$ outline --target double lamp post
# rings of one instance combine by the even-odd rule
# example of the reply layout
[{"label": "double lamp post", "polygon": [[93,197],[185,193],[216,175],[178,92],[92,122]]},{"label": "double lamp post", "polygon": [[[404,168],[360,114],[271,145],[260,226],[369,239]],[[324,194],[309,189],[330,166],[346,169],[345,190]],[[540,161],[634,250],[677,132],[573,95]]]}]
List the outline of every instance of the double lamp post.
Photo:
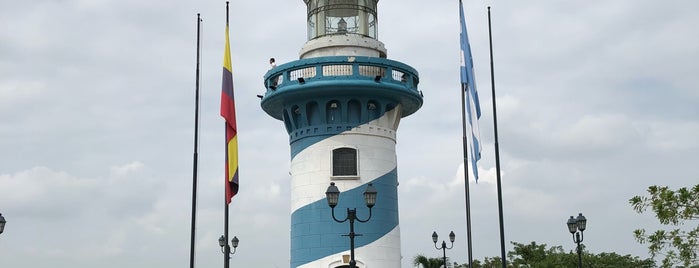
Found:
[{"label": "double lamp post", "polygon": [[[377,192],[375,187],[373,187],[372,183],[369,183],[363,195],[365,200],[366,205],[369,209],[369,217],[364,220],[358,218],[356,214],[356,208],[347,208],[347,214],[344,220],[337,219],[334,213],[334,209],[338,204],[340,192],[333,181],[327,189],[326,194],[327,201],[332,211],[332,218],[337,222],[341,223],[349,221],[350,225],[350,231],[347,235],[350,239],[350,260],[349,264],[350,268],[356,268],[356,262],[354,258],[354,248],[355,250],[354,238],[362,235],[354,233],[354,222],[357,221],[363,223],[369,221],[372,215],[372,207],[375,205],[376,201]],[[235,236],[232,238],[230,246],[227,242],[225,236],[222,235],[218,240],[221,251],[224,255],[228,253],[228,257],[234,254],[240,240]],[[4,226],[4,218],[0,215],[0,233],[2,233],[2,229]],[[230,250],[231,246],[234,250]]]},{"label": "double lamp post", "polygon": [[[235,236],[231,239],[231,243],[230,245],[228,244],[224,235],[221,235],[219,239],[218,240],[219,246],[221,247],[221,251],[224,255],[228,252],[228,258],[231,258],[231,255],[235,254],[236,249],[239,243],[239,239]],[[233,251],[230,250],[231,246],[233,249]]]},{"label": "double lamp post", "polygon": [[350,230],[348,234],[342,236],[348,236],[350,239],[350,255],[349,268],[356,268],[356,264],[354,252],[355,247],[354,238],[362,235],[354,233],[354,224],[355,220],[364,223],[370,220],[372,215],[372,207],[376,204],[377,191],[375,187],[373,187],[372,183],[369,183],[363,195],[366,205],[369,209],[369,214],[368,218],[364,220],[357,218],[356,212],[356,208],[347,208],[347,214],[345,219],[340,220],[335,217],[334,210],[338,203],[340,191],[332,181],[326,191],[326,196],[328,204],[332,211],[332,217],[336,222],[341,223],[349,221],[350,225]]},{"label": "double lamp post", "polygon": [[577,244],[578,264],[578,268],[582,268],[581,256],[582,252],[581,244],[584,238],[583,233],[586,228],[586,224],[587,220],[580,212],[579,215],[575,218],[571,215],[566,224],[569,231],[573,236],[573,241]]},{"label": "double lamp post", "polygon": [[443,252],[443,262],[445,267],[447,267],[447,262],[446,251],[447,249],[451,249],[453,248],[453,244],[455,240],[455,235],[453,231],[450,232],[449,237],[451,244],[448,248],[446,244],[446,243],[443,239],[441,247],[437,247],[438,236],[435,230],[432,235],[432,239],[434,243],[436,249],[439,250],[441,249]]}]

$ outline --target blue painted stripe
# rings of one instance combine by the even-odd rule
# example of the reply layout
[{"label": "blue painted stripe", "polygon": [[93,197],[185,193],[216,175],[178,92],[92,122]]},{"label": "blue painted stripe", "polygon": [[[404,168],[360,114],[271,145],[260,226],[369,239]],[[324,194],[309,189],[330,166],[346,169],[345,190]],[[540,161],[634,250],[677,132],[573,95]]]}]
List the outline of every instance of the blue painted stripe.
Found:
[{"label": "blue painted stripe", "polygon": [[[331,209],[327,204],[327,200],[324,198],[300,208],[293,212],[291,216],[291,267],[297,267],[340,252],[350,250],[350,242],[348,237],[342,235],[349,234],[349,222],[337,223],[332,218]],[[376,204],[372,210],[372,217],[367,223],[355,222],[355,233],[363,235],[355,238],[355,247],[358,248],[369,244],[384,236],[398,226],[397,172],[394,168],[392,171],[372,181],[378,192]],[[369,210],[366,206],[363,195],[367,185],[363,185],[341,193],[338,205],[335,209],[335,216],[339,219],[345,219],[347,208],[357,208],[357,218],[366,219],[369,215]]]}]

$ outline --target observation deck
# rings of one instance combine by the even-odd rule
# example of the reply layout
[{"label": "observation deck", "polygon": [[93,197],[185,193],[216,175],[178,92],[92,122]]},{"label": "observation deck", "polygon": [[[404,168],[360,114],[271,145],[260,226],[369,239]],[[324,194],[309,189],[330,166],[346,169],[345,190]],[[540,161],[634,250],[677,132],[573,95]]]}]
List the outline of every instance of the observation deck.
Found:
[{"label": "observation deck", "polygon": [[[403,63],[383,58],[360,56],[327,56],[296,60],[276,67],[268,71],[263,78],[266,90],[261,102],[262,109],[272,117],[284,121],[289,132],[301,126],[348,122],[366,122],[374,119],[400,105],[402,110],[401,117],[405,117],[417,111],[423,103],[422,92],[418,90],[419,76],[415,69]],[[335,110],[340,110],[337,119],[330,119],[327,115]],[[299,122],[297,126],[289,125],[289,122]]]}]

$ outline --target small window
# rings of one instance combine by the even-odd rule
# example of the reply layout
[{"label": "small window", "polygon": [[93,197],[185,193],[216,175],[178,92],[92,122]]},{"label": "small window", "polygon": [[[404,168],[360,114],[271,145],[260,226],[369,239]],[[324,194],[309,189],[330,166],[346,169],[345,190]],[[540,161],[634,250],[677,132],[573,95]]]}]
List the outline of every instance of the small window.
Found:
[{"label": "small window", "polygon": [[352,148],[348,148],[338,148],[333,150],[332,155],[332,176],[358,176],[357,157],[357,150]]}]

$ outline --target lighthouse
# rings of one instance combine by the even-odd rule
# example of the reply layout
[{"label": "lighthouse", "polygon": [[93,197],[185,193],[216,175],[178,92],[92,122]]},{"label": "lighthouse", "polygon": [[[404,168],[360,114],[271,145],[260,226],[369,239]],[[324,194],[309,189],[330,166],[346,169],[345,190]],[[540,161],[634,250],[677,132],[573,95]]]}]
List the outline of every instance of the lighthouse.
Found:
[{"label": "lighthouse", "polygon": [[[315,268],[339,268],[350,267],[350,224],[336,222],[333,216],[344,219],[345,210],[356,209],[356,217],[366,219],[371,214],[362,195],[370,184],[376,189],[377,195],[369,221],[354,224],[354,259],[358,268],[399,268],[401,264],[400,234],[397,187],[399,183],[397,170],[396,135],[401,118],[414,114],[422,105],[422,95],[417,87],[419,79],[417,70],[403,63],[387,59],[387,51],[383,43],[378,40],[377,0],[303,0],[307,6],[307,29],[308,41],[302,46],[298,60],[278,65],[267,72],[264,77],[266,91],[261,101],[261,107],[269,116],[282,121],[289,136],[290,151],[291,237],[290,267]],[[333,215],[326,199],[325,193],[332,182],[341,193]]]}]

